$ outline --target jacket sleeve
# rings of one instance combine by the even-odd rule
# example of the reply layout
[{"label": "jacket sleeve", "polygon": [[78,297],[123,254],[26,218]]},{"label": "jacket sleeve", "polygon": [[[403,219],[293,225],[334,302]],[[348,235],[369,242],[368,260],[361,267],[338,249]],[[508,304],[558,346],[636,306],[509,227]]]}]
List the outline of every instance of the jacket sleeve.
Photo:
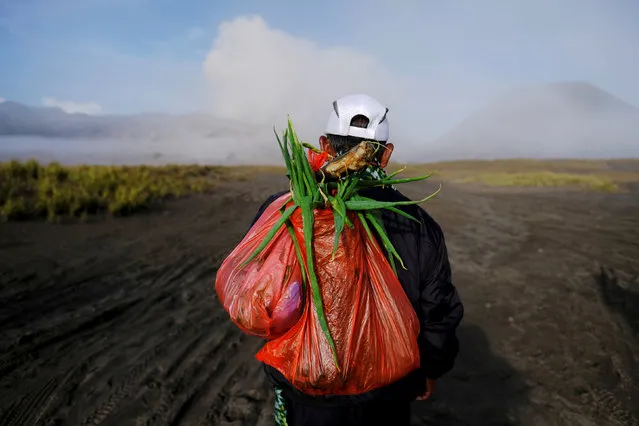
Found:
[{"label": "jacket sleeve", "polygon": [[423,212],[425,226],[422,227],[419,249],[420,271],[420,284],[419,315],[421,324],[420,343],[421,371],[428,378],[437,379],[452,369],[459,350],[459,345],[456,334],[456,330],[464,314],[464,308],[456,289],[453,284],[450,264],[444,236],[440,227],[427,213]]}]

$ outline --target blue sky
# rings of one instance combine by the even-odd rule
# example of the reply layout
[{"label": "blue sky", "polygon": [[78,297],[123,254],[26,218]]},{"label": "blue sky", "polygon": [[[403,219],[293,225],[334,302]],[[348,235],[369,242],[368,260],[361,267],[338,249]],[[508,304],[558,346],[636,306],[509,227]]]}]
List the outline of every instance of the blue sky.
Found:
[{"label": "blue sky", "polygon": [[177,113],[204,111],[225,117],[272,123],[289,113],[314,129],[324,123],[327,107],[336,96],[364,90],[386,102],[406,133],[415,136],[440,134],[504,91],[515,86],[563,80],[586,80],[639,107],[639,2],[635,0],[481,0],[379,0],[342,2],[334,0],[312,2],[239,0],[0,0],[0,97],[35,105],[58,105],[70,111],[116,114],[155,111]]}]

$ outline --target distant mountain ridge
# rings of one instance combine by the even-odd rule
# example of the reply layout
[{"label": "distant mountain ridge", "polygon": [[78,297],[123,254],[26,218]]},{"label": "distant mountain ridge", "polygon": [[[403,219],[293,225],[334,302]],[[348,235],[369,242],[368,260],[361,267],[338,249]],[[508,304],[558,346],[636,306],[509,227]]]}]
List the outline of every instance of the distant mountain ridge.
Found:
[{"label": "distant mountain ridge", "polygon": [[575,101],[575,104],[581,106],[583,111],[613,113],[635,113],[639,112],[638,108],[615,96],[587,82],[576,81],[574,82],[560,82],[550,83],[533,88],[519,89],[523,92],[534,90],[544,90],[550,93],[554,93],[556,96]]},{"label": "distant mountain ridge", "polygon": [[132,115],[90,115],[79,113],[70,114],[57,107],[34,107],[10,101],[0,102],[0,158],[33,158],[78,163],[84,162],[116,164],[127,164],[141,162],[151,164],[177,162],[202,162],[218,164],[281,164],[281,154],[264,127],[203,114],[174,115],[158,113],[144,113]]},{"label": "distant mountain ridge", "polygon": [[222,120],[205,114],[173,115],[158,113],[146,113],[131,115],[90,115],[79,113],[70,114],[57,107],[34,107],[11,101],[0,102],[0,135],[17,135],[51,137],[79,138],[138,139],[153,140],[174,139],[180,137],[196,136],[200,138],[210,138],[248,134],[256,129],[251,125],[226,119]]},{"label": "distant mountain ridge", "polygon": [[590,158],[639,156],[639,109],[589,83],[583,82],[560,82],[511,90],[499,97],[482,109],[468,118],[442,137],[428,144],[426,155],[447,159],[551,158],[572,158],[577,157]]}]

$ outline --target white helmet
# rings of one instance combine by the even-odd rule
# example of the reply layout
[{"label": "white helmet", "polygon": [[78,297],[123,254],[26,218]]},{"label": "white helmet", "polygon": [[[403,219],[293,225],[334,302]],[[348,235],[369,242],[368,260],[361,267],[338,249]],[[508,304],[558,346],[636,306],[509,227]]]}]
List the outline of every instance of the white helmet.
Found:
[{"label": "white helmet", "polygon": [[[363,94],[355,94],[342,97],[333,102],[333,110],[329,117],[325,132],[329,134],[355,137],[378,141],[385,142],[389,139],[389,125],[387,117],[388,108],[370,96]],[[351,126],[352,119],[357,116],[363,116],[368,120],[368,124],[366,128]]]}]

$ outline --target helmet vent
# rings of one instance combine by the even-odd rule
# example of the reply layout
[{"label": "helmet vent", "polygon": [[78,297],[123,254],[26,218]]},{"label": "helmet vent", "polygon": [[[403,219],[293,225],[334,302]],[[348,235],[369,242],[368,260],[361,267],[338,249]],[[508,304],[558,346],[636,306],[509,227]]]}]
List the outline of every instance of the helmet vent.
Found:
[{"label": "helmet vent", "polygon": [[384,115],[380,121],[379,122],[380,125],[386,118],[387,116],[388,111],[389,113],[389,108],[386,108]]},{"label": "helmet vent", "polygon": [[350,125],[351,127],[366,128],[368,127],[370,121],[366,116],[359,114],[361,115],[355,115],[351,120]]}]

